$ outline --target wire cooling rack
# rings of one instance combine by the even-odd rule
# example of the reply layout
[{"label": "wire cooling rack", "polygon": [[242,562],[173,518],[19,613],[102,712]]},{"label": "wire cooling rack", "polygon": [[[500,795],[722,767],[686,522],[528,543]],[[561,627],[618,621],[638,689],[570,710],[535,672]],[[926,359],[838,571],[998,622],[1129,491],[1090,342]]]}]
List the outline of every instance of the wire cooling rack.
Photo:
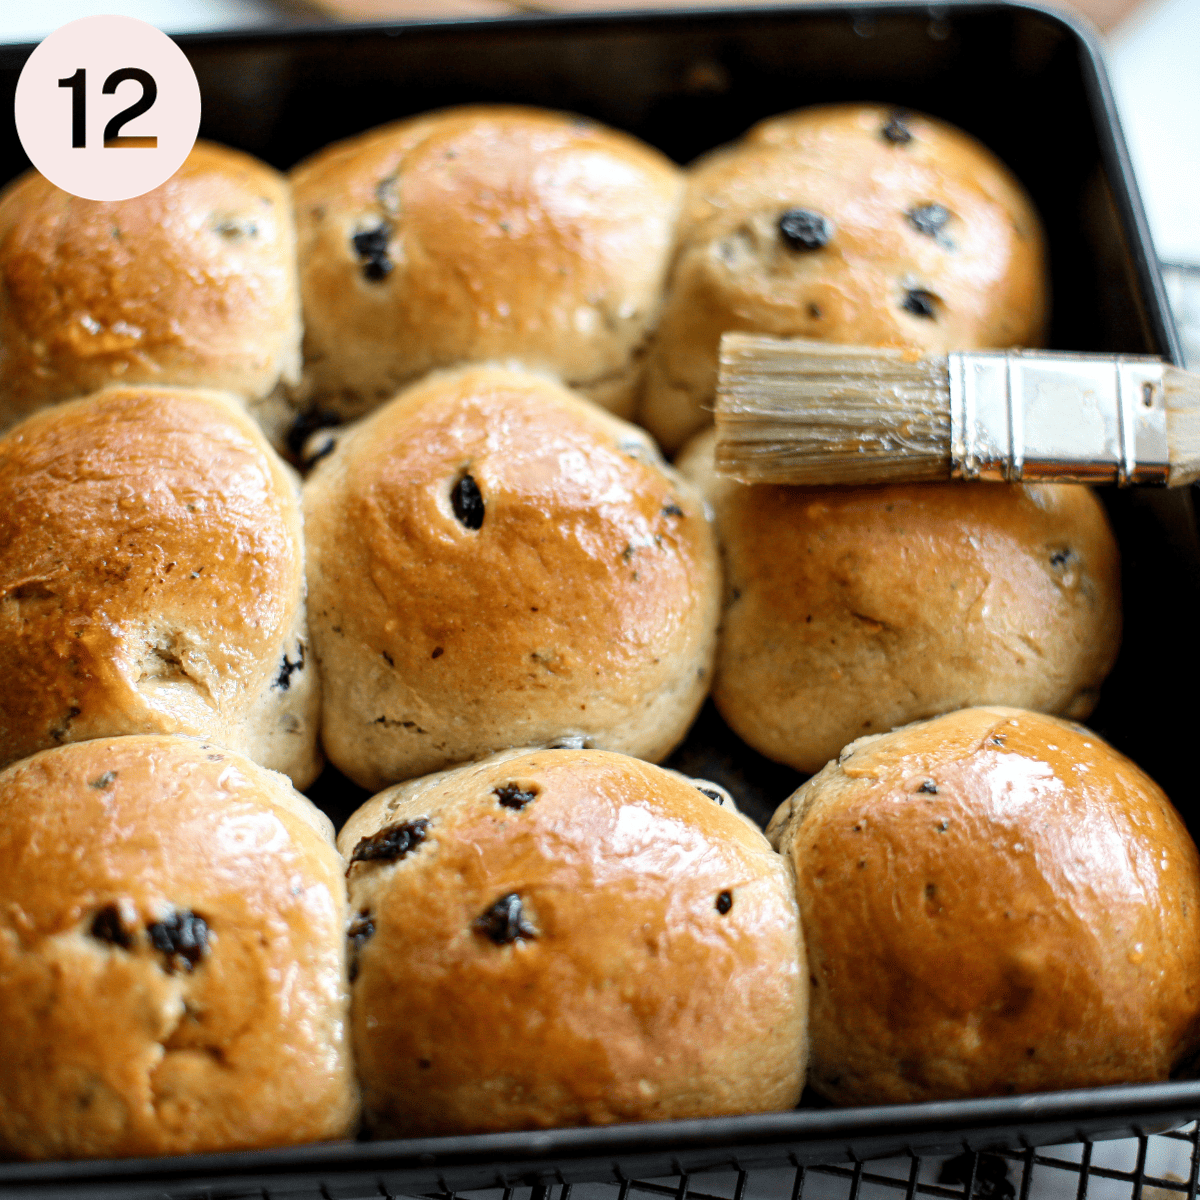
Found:
[{"label": "wire cooling rack", "polygon": [[1116,1140],[1085,1142],[1013,1151],[966,1152],[952,1157],[910,1155],[886,1159],[731,1171],[714,1170],[655,1179],[426,1193],[424,1197],[389,1190],[382,1182],[370,1190],[311,1181],[311,1186],[260,1187],[252,1190],[175,1187],[157,1194],[163,1200],[537,1200],[901,1200],[928,1197],[958,1200],[1197,1200],[1200,1177],[1200,1124],[1177,1130]]},{"label": "wire cooling rack", "polygon": [[[636,1180],[619,1185],[599,1184],[432,1194],[433,1200],[669,1200],[895,1200],[929,1196],[952,1200],[1167,1200],[1196,1200],[1200,1178],[1200,1125],[1192,1124],[1184,1129],[1134,1138],[1026,1149],[1022,1152],[969,1152],[948,1158],[911,1156],[881,1160],[735,1172],[696,1173],[657,1180]],[[352,1198],[319,1191],[311,1195],[347,1200]]]}]

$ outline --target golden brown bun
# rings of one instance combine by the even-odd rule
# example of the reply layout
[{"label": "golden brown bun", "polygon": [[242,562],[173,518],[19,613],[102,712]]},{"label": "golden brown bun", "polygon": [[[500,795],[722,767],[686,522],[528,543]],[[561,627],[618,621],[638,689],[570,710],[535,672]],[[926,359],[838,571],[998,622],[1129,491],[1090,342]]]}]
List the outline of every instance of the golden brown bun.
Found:
[{"label": "golden brown bun", "polygon": [[[655,760],[666,756],[682,737],[707,693],[719,603],[719,577],[713,531],[699,495],[660,460],[645,434],[543,378],[482,366],[429,377],[343,435],[305,484],[310,621],[324,682],[323,742],[331,760],[360,785],[374,789],[515,745],[539,745],[566,738]],[[473,486],[483,524],[472,529],[454,509]]]},{"label": "golden brown bun", "polygon": [[[641,420],[671,453],[711,419],[719,337],[727,329],[814,338],[845,344],[913,346],[932,352],[973,348],[1041,345],[1047,316],[1048,288],[1043,238],[1037,213],[1018,182],[988,150],[964,133],[935,119],[872,105],[835,105],[807,109],[760,123],[740,141],[704,157],[692,166],[662,321],[649,355]],[[828,242],[809,250],[805,218],[795,218],[791,243],[780,230],[781,217],[791,211],[827,219]]]},{"label": "golden brown bun", "polygon": [[[194,386],[233,392],[249,402],[266,400],[281,383],[298,383],[301,333],[290,191],[285,177],[249,155],[200,141],[169,182],[137,198],[102,203],[72,196],[30,171],[0,196],[0,429],[42,407],[116,383]],[[277,396],[261,411],[272,435],[283,421]]]},{"label": "golden brown bun", "polygon": [[714,504],[725,571],[725,603],[713,687],[714,700],[729,725],[756,750],[805,772],[815,772],[853,738],[973,704],[1007,703],[1082,719],[1090,713],[1119,649],[1121,622],[1118,548],[1102,506],[1090,489],[1074,485],[924,484],[829,489],[737,484],[713,472],[713,433],[699,435],[679,464]]},{"label": "golden brown bun", "polygon": [[644,341],[658,315],[674,221],[682,193],[682,174],[667,158],[629,136],[566,114],[519,107],[461,107],[388,125],[327,148],[293,170],[306,330],[306,385],[321,406],[352,415],[368,411],[429,370],[470,362],[509,361],[552,374],[623,417],[632,412]]},{"label": "golden brown bun", "polygon": [[[513,752],[394,788],[373,798],[351,818],[338,839],[350,866],[354,1040],[369,1127],[378,1136],[421,1136],[719,1115],[788,1108],[797,1103],[805,1074],[807,982],[789,871],[756,827],[675,775],[622,755],[593,751]],[[354,854],[373,851],[385,857],[355,862]]]},{"label": "golden brown bun", "polygon": [[767,834],[794,866],[812,981],[810,1085],[838,1103],[900,1103],[1160,1080],[1200,1043],[1200,862],[1185,827],[1159,788],[1134,765],[1081,726],[1018,710],[981,707],[855,742],[780,807]]},{"label": "golden brown bun", "polygon": [[297,482],[234,396],[188,389],[112,387],[93,396],[39,412],[0,438],[0,677],[0,766],[55,744],[128,733],[182,733],[211,738],[307,786],[321,767],[316,742],[320,703],[318,678],[307,652],[303,539]]},{"label": "golden brown bun", "polygon": [[47,1159],[175,1154],[289,1144],[351,1135],[358,1105],[348,1045],[343,871],[327,819],[277,775],[209,743],[186,738],[139,736],[93,741],[43,752],[0,773],[0,1086],[0,1156]]}]

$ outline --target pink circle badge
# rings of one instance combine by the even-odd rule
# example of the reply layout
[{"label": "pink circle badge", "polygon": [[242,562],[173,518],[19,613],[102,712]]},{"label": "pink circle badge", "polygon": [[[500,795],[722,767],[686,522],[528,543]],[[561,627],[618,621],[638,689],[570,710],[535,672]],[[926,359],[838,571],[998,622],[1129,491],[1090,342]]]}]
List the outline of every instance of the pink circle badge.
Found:
[{"label": "pink circle badge", "polygon": [[15,117],[19,140],[36,168],[55,185],[76,196],[96,200],[118,200],[136,197],[162,184],[176,172],[196,142],[202,103],[195,73],[179,46],[155,27],[134,18],[110,15],[83,18],[66,24],[44,39],[25,62],[15,90]]}]

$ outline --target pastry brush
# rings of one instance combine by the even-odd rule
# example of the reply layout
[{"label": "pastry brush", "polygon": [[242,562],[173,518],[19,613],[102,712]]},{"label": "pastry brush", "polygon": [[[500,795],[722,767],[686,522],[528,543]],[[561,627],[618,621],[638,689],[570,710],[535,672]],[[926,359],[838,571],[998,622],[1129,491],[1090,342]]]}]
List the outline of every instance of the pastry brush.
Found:
[{"label": "pastry brush", "polygon": [[1072,354],[1024,350],[960,352],[922,358],[919,351],[832,345],[823,342],[729,333],[722,338],[716,414],[718,471],[748,482],[830,485],[962,479],[1182,485],[1200,477],[1200,377],[1151,357]]}]

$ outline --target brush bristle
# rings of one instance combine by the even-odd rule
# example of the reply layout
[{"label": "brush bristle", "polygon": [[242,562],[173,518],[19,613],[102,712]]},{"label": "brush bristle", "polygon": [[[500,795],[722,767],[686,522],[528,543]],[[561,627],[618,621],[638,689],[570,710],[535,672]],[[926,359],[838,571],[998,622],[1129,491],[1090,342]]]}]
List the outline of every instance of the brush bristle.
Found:
[{"label": "brush bristle", "polygon": [[729,333],[722,338],[716,411],[717,439],[716,464],[719,471],[749,483],[854,484],[948,479],[950,472],[950,401],[946,358],[920,358],[905,350],[835,346],[820,342]]},{"label": "brush bristle", "polygon": [[1200,376],[1169,366],[1164,369],[1164,390],[1169,458],[1168,486],[1176,486],[1193,482],[1200,478]]}]

